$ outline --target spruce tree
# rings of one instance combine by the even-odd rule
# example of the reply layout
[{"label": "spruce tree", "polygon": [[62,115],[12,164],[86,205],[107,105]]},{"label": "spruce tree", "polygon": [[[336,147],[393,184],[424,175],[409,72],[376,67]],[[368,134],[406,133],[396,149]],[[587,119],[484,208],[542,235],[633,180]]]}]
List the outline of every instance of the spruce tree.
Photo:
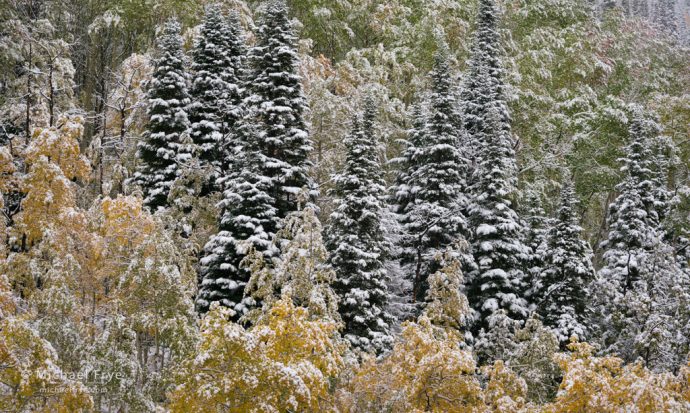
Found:
[{"label": "spruce tree", "polygon": [[473,231],[472,248],[477,270],[470,273],[469,298],[472,306],[477,313],[478,319],[474,327],[475,331],[489,326],[488,317],[501,309],[505,310],[507,316],[516,320],[525,319],[529,311],[529,305],[525,297],[529,288],[529,276],[523,270],[528,266],[531,252],[524,242],[525,232],[524,225],[513,208],[511,200],[515,194],[517,183],[517,168],[509,115],[504,96],[503,71],[501,59],[500,35],[497,30],[498,11],[494,0],[480,0],[477,18],[477,27],[466,79],[461,98],[472,161],[474,168],[468,176],[471,186],[472,200],[469,211]]},{"label": "spruce tree", "polygon": [[256,305],[253,299],[245,296],[245,288],[250,277],[249,271],[240,264],[252,248],[268,257],[274,256],[277,252],[272,240],[276,230],[276,212],[273,199],[268,192],[271,188],[268,179],[261,175],[261,165],[266,159],[261,152],[260,135],[250,116],[236,123],[236,135],[243,143],[243,147],[234,163],[237,172],[217,182],[224,187],[223,198],[220,203],[221,213],[219,221],[219,232],[211,238],[205,246],[200,262],[199,281],[199,291],[197,299],[197,310],[202,313],[206,312],[213,301],[233,310],[233,320],[236,321]]},{"label": "spruce tree", "polygon": [[[404,254],[401,261],[413,278],[413,301],[424,302],[428,287],[428,277],[440,269],[438,257],[450,245],[464,240],[468,226],[463,212],[467,205],[465,177],[468,162],[459,147],[462,131],[456,128],[458,113],[456,100],[453,91],[452,79],[446,49],[441,47],[435,57],[435,65],[431,74],[432,88],[429,100],[429,114],[424,126],[419,121],[412,137],[416,142],[409,169],[403,172],[408,178],[407,185],[413,193],[413,199],[409,199],[402,212],[403,235],[402,240]],[[471,259],[463,254],[461,260],[466,267],[471,263]]]},{"label": "spruce tree", "polygon": [[[417,154],[424,143],[426,123],[426,114],[424,109],[421,104],[416,104],[412,110],[412,126],[407,132],[408,138],[403,141],[404,149],[400,157],[394,159],[390,162],[398,166],[398,172],[393,185],[390,190],[390,203],[393,211],[398,217],[403,227],[409,223],[408,219],[411,218],[407,213],[414,203],[414,198],[418,188],[414,187],[412,176],[416,174],[416,170],[420,167]],[[410,251],[403,251],[401,255],[411,254],[411,257],[415,255],[414,250]]]},{"label": "spruce tree", "polygon": [[608,221],[609,231],[607,239],[601,245],[604,263],[603,273],[622,278],[616,280],[623,292],[630,289],[639,279],[638,261],[634,257],[652,249],[664,236],[661,224],[667,208],[668,197],[661,174],[664,171],[655,164],[661,160],[655,156],[653,149],[659,128],[657,124],[638,107],[633,107],[633,117],[629,130],[629,143],[626,148],[626,156],[622,159],[624,179],[617,187],[619,195],[609,207]]},{"label": "spruce tree", "polygon": [[602,243],[604,267],[600,270],[594,285],[597,306],[592,323],[596,328],[599,344],[608,351],[617,354],[630,363],[641,356],[652,368],[675,368],[687,356],[688,342],[686,333],[688,322],[687,301],[690,296],[688,275],[679,264],[675,251],[666,242],[666,235],[658,214],[659,206],[665,203],[656,198],[657,194],[665,194],[653,147],[655,138],[653,123],[637,107],[631,123],[623,170],[625,174],[623,182],[617,186],[619,195],[609,208],[609,233],[607,239]]},{"label": "spruce tree", "polygon": [[223,127],[224,96],[227,92],[228,86],[222,73],[232,63],[225,47],[229,30],[218,6],[212,5],[207,7],[204,19],[193,52],[192,68],[193,76],[190,92],[192,101],[188,109],[190,124],[190,134],[194,142],[199,147],[199,158],[201,167],[208,170],[209,180],[214,183],[215,177],[219,172],[221,155],[219,151],[221,146],[224,132]]},{"label": "spruce tree", "polygon": [[594,268],[592,264],[592,252],[588,243],[580,237],[582,229],[579,225],[575,209],[576,197],[572,183],[568,181],[564,184],[561,194],[560,206],[553,226],[549,231],[547,247],[545,251],[545,265],[541,276],[540,289],[538,297],[538,312],[542,318],[544,325],[552,329],[562,345],[568,344],[571,335],[576,335],[581,342],[589,337],[586,326],[590,282],[594,280]]},{"label": "spruce tree", "polygon": [[490,109],[496,111],[499,117],[500,129],[510,135],[510,117],[504,95],[503,73],[501,39],[497,29],[498,19],[498,10],[494,0],[480,0],[476,21],[476,29],[466,76],[460,95],[464,126],[468,134],[464,147],[472,167],[468,170],[467,183],[473,183],[477,180],[475,173],[481,161],[481,151],[486,142],[484,129],[487,121],[486,117]]},{"label": "spruce tree", "polygon": [[149,85],[148,96],[149,106],[148,111],[149,121],[138,147],[137,155],[140,161],[133,181],[142,187],[145,205],[152,210],[167,206],[169,192],[178,174],[178,165],[176,160],[180,143],[189,126],[186,110],[189,100],[186,78],[183,64],[184,60],[179,22],[170,19],[165,25],[158,41],[158,48],[160,56],[156,61],[155,70]]},{"label": "spruce tree", "polygon": [[664,220],[668,206],[668,194],[665,187],[666,162],[664,155],[661,151],[659,137],[660,127],[651,114],[645,113],[641,107],[634,105],[632,109],[632,119],[629,130],[629,136],[630,142],[626,150],[627,156],[622,159],[624,163],[623,171],[628,173],[638,185],[646,213],[648,223],[653,226],[659,226]]},{"label": "spruce tree", "polygon": [[530,188],[524,191],[526,194],[522,216],[524,217],[526,232],[525,243],[531,252],[527,267],[528,275],[530,280],[529,297],[536,295],[540,287],[541,278],[540,276],[545,266],[548,232],[551,223],[542,206],[542,202],[540,194]]},{"label": "spruce tree", "polygon": [[261,150],[265,157],[263,165],[264,175],[270,179],[272,187],[270,194],[276,202],[277,216],[282,219],[289,213],[297,209],[299,194],[303,188],[312,189],[312,183],[307,173],[310,163],[308,156],[312,148],[304,118],[308,106],[303,93],[298,72],[298,57],[295,45],[296,40],[284,0],[271,0],[266,4],[263,16],[256,35],[256,43],[249,53],[250,74],[248,81],[248,96],[245,103],[252,108],[260,127]]},{"label": "spruce tree", "polygon": [[347,151],[343,173],[334,177],[336,207],[330,218],[326,244],[330,254],[329,262],[336,274],[334,289],[340,298],[339,310],[345,326],[343,334],[352,345],[363,351],[381,353],[391,347],[393,339],[390,333],[392,318],[387,312],[388,298],[387,284],[388,278],[384,265],[387,247],[382,228],[383,200],[386,185],[380,173],[381,168],[377,151],[377,142],[373,128],[375,109],[372,101],[368,100],[365,104],[363,116],[355,117],[350,135],[344,141]]},{"label": "spruce tree", "polygon": [[475,331],[487,326],[489,316],[502,309],[510,317],[516,320],[523,320],[528,316],[529,308],[525,295],[528,288],[528,278],[524,270],[532,253],[524,243],[525,230],[522,223],[512,206],[511,198],[515,195],[517,181],[516,174],[516,162],[512,139],[501,126],[501,114],[495,108],[487,113],[483,132],[486,142],[478,169],[477,182],[473,189],[476,195],[470,207],[470,216],[474,232],[472,242],[472,251],[478,268],[471,274],[468,297],[479,318],[475,326]]},{"label": "spruce tree", "polygon": [[243,117],[243,102],[246,93],[247,61],[247,48],[245,44],[245,35],[237,12],[233,10],[229,14],[227,21],[228,34],[223,45],[231,63],[221,72],[221,76],[227,86],[225,95],[223,97],[223,107],[222,114],[224,138],[222,144],[221,170],[227,172],[235,169],[232,165],[232,160],[242,144],[235,135],[234,131],[235,125]]},{"label": "spruce tree", "polygon": [[418,190],[411,178],[419,167],[417,160],[417,153],[422,145],[424,139],[426,119],[425,111],[421,104],[415,104],[412,109],[412,127],[407,131],[408,138],[403,141],[404,149],[400,157],[394,159],[390,162],[397,166],[397,173],[394,183],[389,191],[390,216],[393,221],[390,227],[394,229],[394,233],[390,234],[394,255],[388,264],[392,267],[390,272],[392,276],[391,283],[392,300],[398,311],[396,315],[401,322],[418,315],[418,309],[413,295],[414,285],[414,271],[410,271],[410,265],[415,262],[416,250],[414,242],[408,239],[408,235],[403,230],[406,226],[411,225],[416,219],[410,212],[414,206],[415,195]]}]

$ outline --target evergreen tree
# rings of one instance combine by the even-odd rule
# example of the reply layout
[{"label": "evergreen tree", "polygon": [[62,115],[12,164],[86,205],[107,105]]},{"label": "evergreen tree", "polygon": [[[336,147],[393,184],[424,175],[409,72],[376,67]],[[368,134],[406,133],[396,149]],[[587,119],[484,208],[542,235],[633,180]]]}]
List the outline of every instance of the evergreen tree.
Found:
[{"label": "evergreen tree", "polygon": [[674,370],[686,362],[690,343],[688,339],[688,325],[690,325],[690,313],[688,309],[690,282],[688,275],[679,264],[673,248],[664,242],[658,242],[650,250],[638,249],[629,258],[634,261],[637,274],[637,281],[625,290],[621,289],[619,281],[625,274],[617,274],[614,270],[607,268],[602,269],[593,289],[596,293],[598,307],[592,325],[597,328],[597,341],[604,351],[610,354],[616,354],[627,362],[632,362],[640,358],[651,368],[658,370]]},{"label": "evergreen tree", "polygon": [[501,57],[500,35],[497,30],[498,12],[494,0],[480,0],[477,18],[477,27],[467,77],[461,97],[465,124],[468,134],[468,146],[472,148],[474,170],[467,176],[471,179],[473,200],[469,209],[473,232],[472,248],[477,270],[471,272],[468,298],[479,318],[474,326],[476,331],[483,327],[488,327],[488,317],[500,309],[506,310],[506,316],[518,320],[525,319],[530,309],[525,296],[529,286],[528,275],[522,270],[528,265],[531,252],[524,242],[525,233],[522,222],[512,207],[511,199],[516,191],[517,181],[517,168],[509,115],[504,97],[503,71]]},{"label": "evergreen tree", "polygon": [[486,326],[479,331],[474,348],[478,358],[482,364],[489,364],[496,360],[509,360],[517,349],[517,343],[515,339],[515,334],[521,326],[521,322],[516,320],[508,315],[507,311],[503,309],[498,309],[487,317],[486,322]]},{"label": "evergreen tree", "polygon": [[385,189],[385,183],[380,173],[377,149],[377,141],[372,129],[376,110],[372,101],[366,100],[363,117],[355,117],[350,135],[344,141],[347,151],[345,167],[342,173],[334,178],[335,186],[334,194],[337,200],[337,206],[330,217],[330,223],[327,233],[327,246],[330,252],[330,263],[336,274],[334,289],[340,298],[339,310],[345,325],[344,336],[356,347],[364,351],[380,353],[390,348],[393,340],[390,332],[391,316],[387,313],[388,297],[387,284],[388,278],[384,265],[384,259],[387,249],[382,227],[382,215],[385,209],[382,201]]},{"label": "evergreen tree", "polygon": [[516,190],[516,162],[512,139],[501,126],[501,114],[495,109],[490,109],[486,116],[488,121],[485,125],[483,135],[487,139],[478,171],[478,180],[474,188],[475,198],[470,208],[470,216],[474,231],[472,249],[477,268],[470,276],[470,284],[468,297],[479,318],[475,326],[475,330],[485,327],[489,316],[500,309],[506,310],[508,316],[516,320],[526,319],[529,309],[525,296],[528,286],[527,276],[523,270],[529,261],[531,252],[524,242],[524,230],[522,222],[512,207],[511,199]]},{"label": "evergreen tree", "polygon": [[653,146],[659,126],[647,117],[639,107],[634,107],[633,119],[630,126],[629,135],[630,142],[626,148],[626,157],[622,159],[622,171],[625,175],[624,181],[616,187],[620,195],[609,207],[609,231],[607,239],[602,244],[604,264],[603,273],[622,278],[616,280],[623,292],[631,288],[639,279],[638,261],[633,257],[652,249],[664,236],[661,226],[663,215],[667,209],[668,195],[664,188],[664,183],[661,175],[662,170],[655,164],[660,160],[654,155]]},{"label": "evergreen tree", "polygon": [[400,322],[417,316],[417,311],[414,294],[414,273],[408,266],[415,261],[416,253],[414,244],[408,241],[404,228],[412,224],[415,218],[409,213],[414,205],[414,197],[418,190],[411,178],[419,167],[416,155],[423,143],[426,119],[423,106],[416,104],[412,110],[413,126],[407,131],[408,138],[402,142],[405,148],[400,157],[394,159],[390,162],[396,165],[398,171],[394,183],[389,191],[389,203],[392,214],[389,216],[393,221],[390,226],[394,232],[388,236],[393,244],[394,259],[388,262],[392,277],[390,286],[393,304],[398,309],[396,316]]},{"label": "evergreen tree", "polygon": [[412,127],[407,131],[408,139],[403,141],[405,147],[401,156],[390,161],[398,166],[398,172],[394,183],[390,191],[390,202],[393,212],[399,216],[403,225],[405,224],[404,216],[410,205],[414,204],[414,198],[417,188],[412,187],[413,183],[411,177],[419,167],[417,160],[417,154],[424,142],[426,121],[426,115],[423,106],[417,103],[412,110]]},{"label": "evergreen tree", "polygon": [[147,128],[138,147],[137,153],[140,163],[133,180],[142,187],[145,205],[153,210],[167,206],[168,193],[178,173],[178,166],[176,160],[178,153],[178,147],[189,124],[186,111],[189,100],[183,62],[182,42],[179,22],[170,19],[165,25],[162,33],[158,40],[159,57],[156,62],[156,68],[149,85],[148,97],[149,103]]},{"label": "evergreen tree", "polygon": [[528,270],[530,282],[529,297],[536,295],[541,287],[541,274],[545,266],[548,232],[551,223],[542,206],[542,202],[540,194],[531,189],[526,189],[525,210],[522,215],[525,221],[526,231],[527,232],[525,242],[531,252],[530,258],[528,264]]},{"label": "evergreen tree", "polygon": [[609,231],[607,239],[602,243],[604,266],[600,273],[602,277],[609,277],[623,293],[633,288],[633,286],[640,278],[637,256],[652,248],[658,240],[659,236],[654,226],[648,225],[646,211],[634,178],[627,176],[623,182],[616,187],[621,193],[609,207]]},{"label": "evergreen tree", "polygon": [[659,194],[666,194],[660,181],[660,174],[653,148],[655,137],[653,123],[646,118],[639,108],[635,108],[623,169],[625,179],[617,188],[620,194],[609,208],[609,232],[607,240],[602,243],[604,266],[599,272],[595,285],[597,307],[592,324],[597,328],[597,339],[607,351],[619,354],[625,361],[632,361],[641,356],[652,368],[674,368],[687,357],[688,343],[686,332],[688,323],[687,305],[689,286],[688,275],[680,266],[674,250],[665,242],[666,236],[657,211],[666,202],[655,197]]},{"label": "evergreen tree", "polygon": [[197,300],[197,310],[203,313],[207,312],[211,303],[216,302],[233,310],[233,320],[237,321],[243,315],[256,305],[253,299],[245,296],[245,288],[251,274],[240,264],[252,248],[267,257],[273,256],[277,252],[271,241],[276,230],[276,212],[273,199],[268,192],[271,188],[268,179],[261,175],[261,165],[266,159],[261,152],[260,135],[250,117],[236,124],[236,134],[243,143],[243,148],[234,164],[238,172],[218,181],[224,187],[223,198],[220,203],[221,213],[219,224],[219,232],[211,238],[205,246],[200,265],[199,278],[200,282]]},{"label": "evergreen tree", "polygon": [[191,126],[190,134],[194,142],[199,148],[200,167],[208,169],[209,182],[204,189],[206,192],[212,189],[216,178],[224,166],[222,150],[224,138],[230,126],[225,124],[229,112],[236,116],[238,111],[232,107],[239,103],[239,83],[234,72],[241,69],[235,66],[237,59],[231,53],[237,53],[233,31],[228,26],[219,6],[213,5],[207,7],[201,30],[193,51],[192,70],[194,74],[190,92],[192,100],[188,110]]},{"label": "evergreen tree", "polygon": [[568,344],[571,335],[576,335],[581,342],[587,338],[586,319],[586,312],[588,308],[589,286],[594,278],[591,249],[588,243],[580,238],[582,229],[578,224],[578,219],[575,211],[576,197],[572,183],[566,182],[562,188],[560,205],[555,222],[549,233],[545,257],[545,266],[541,278],[541,289],[538,299],[538,311],[545,325],[553,330],[562,345]]},{"label": "evergreen tree", "polygon": [[307,173],[310,163],[308,156],[312,148],[304,118],[307,106],[297,71],[298,59],[292,25],[288,17],[288,11],[284,0],[271,0],[266,4],[263,17],[257,32],[256,45],[250,50],[249,57],[251,72],[248,81],[248,96],[245,103],[251,108],[261,126],[260,133],[261,150],[265,158],[263,165],[264,175],[270,179],[272,187],[269,193],[275,200],[278,218],[284,218],[290,212],[297,209],[299,194],[303,188],[312,189],[312,183]]},{"label": "evergreen tree", "polygon": [[663,223],[668,209],[669,195],[665,186],[667,167],[667,163],[659,137],[660,129],[659,125],[650,114],[645,113],[641,107],[634,105],[632,109],[632,119],[629,130],[630,143],[627,148],[627,156],[623,159],[624,165],[623,171],[628,173],[638,185],[647,216],[647,222],[653,226],[658,226]]},{"label": "evergreen tree", "polygon": [[243,100],[245,96],[246,88],[245,82],[247,75],[247,49],[245,43],[245,36],[238,13],[234,10],[229,13],[227,20],[228,34],[225,38],[224,47],[231,63],[221,72],[221,76],[227,86],[226,93],[223,97],[223,127],[224,139],[222,143],[222,149],[221,170],[226,171],[235,169],[232,165],[232,160],[243,143],[236,138],[234,131],[235,125],[243,117]]},{"label": "evergreen tree", "polygon": [[468,172],[468,184],[476,181],[475,173],[481,161],[481,150],[486,143],[485,132],[486,117],[490,109],[496,111],[499,117],[499,129],[510,135],[510,117],[506,103],[504,99],[503,66],[501,60],[502,49],[500,43],[501,39],[497,29],[498,17],[498,11],[494,0],[480,0],[477,17],[477,25],[466,77],[460,96],[464,125],[468,135],[464,146],[472,166]]},{"label": "evergreen tree", "polygon": [[[437,256],[450,245],[464,239],[468,226],[463,211],[467,207],[465,176],[469,163],[459,148],[461,133],[456,127],[458,115],[456,99],[452,92],[453,88],[446,50],[442,46],[435,56],[435,66],[431,73],[432,87],[429,103],[429,116],[422,129],[419,119],[412,138],[416,144],[411,160],[410,169],[404,172],[409,177],[407,185],[412,190],[413,198],[408,200],[402,212],[403,234],[402,240],[404,254],[401,261],[413,276],[413,299],[417,302],[424,302],[428,286],[428,276],[440,269]],[[467,268],[472,260],[466,256],[461,259]]]}]

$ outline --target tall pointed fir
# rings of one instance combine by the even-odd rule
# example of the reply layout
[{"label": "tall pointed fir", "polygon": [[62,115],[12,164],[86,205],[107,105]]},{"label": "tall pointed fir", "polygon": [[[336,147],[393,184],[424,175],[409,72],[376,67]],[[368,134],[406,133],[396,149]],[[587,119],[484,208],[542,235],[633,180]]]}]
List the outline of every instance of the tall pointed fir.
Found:
[{"label": "tall pointed fir", "polygon": [[243,102],[246,92],[247,62],[248,54],[245,42],[246,38],[237,11],[233,10],[229,14],[226,21],[228,34],[225,38],[224,47],[229,57],[230,63],[220,74],[227,87],[223,99],[223,125],[224,139],[222,145],[223,156],[220,163],[221,169],[227,176],[227,171],[236,169],[232,166],[232,160],[235,156],[235,152],[239,151],[242,145],[233,132],[236,124],[243,118]]},{"label": "tall pointed fir", "polygon": [[388,249],[382,226],[382,216],[384,212],[383,198],[385,191],[385,183],[380,173],[381,168],[377,151],[377,142],[373,128],[376,107],[371,100],[367,100],[361,118],[358,114],[353,121],[352,130],[344,142],[347,152],[344,170],[334,178],[335,187],[333,192],[337,205],[330,217],[326,244],[330,254],[329,262],[336,274],[334,289],[340,299],[339,311],[345,325],[344,336],[352,345],[361,350],[380,354],[391,347],[393,341],[390,331],[392,316],[387,313],[388,297],[387,283],[388,277],[383,263]]},{"label": "tall pointed fir", "polygon": [[528,277],[532,280],[528,290],[530,295],[535,294],[541,288],[540,283],[540,277],[545,265],[545,258],[547,246],[548,231],[551,223],[544,210],[542,204],[541,194],[532,188],[527,188],[522,192],[526,194],[524,202],[520,205],[524,208],[521,214],[525,222],[526,230],[525,244],[527,245],[531,252],[530,258],[527,264]]},{"label": "tall pointed fir", "polygon": [[390,191],[390,202],[393,212],[402,217],[407,209],[414,201],[414,196],[417,190],[412,185],[414,184],[411,178],[419,167],[417,160],[417,154],[424,142],[425,137],[426,117],[425,108],[420,104],[415,104],[412,109],[412,126],[407,132],[407,139],[402,142],[404,146],[403,153],[399,157],[392,160],[391,163],[395,164],[398,168],[398,172]]},{"label": "tall pointed fir", "polygon": [[249,271],[240,264],[252,247],[269,258],[277,253],[272,241],[276,228],[276,211],[273,198],[268,194],[271,188],[270,182],[262,173],[261,166],[266,159],[261,150],[260,135],[250,116],[237,122],[235,126],[236,136],[244,144],[233,164],[237,171],[231,175],[217,180],[224,189],[220,207],[219,232],[210,238],[204,249],[200,264],[199,278],[200,282],[196,305],[199,312],[203,313],[207,312],[211,303],[216,302],[233,310],[233,320],[236,321],[256,305],[253,299],[245,296],[245,288],[250,277]]},{"label": "tall pointed fir", "polygon": [[207,192],[212,190],[216,179],[223,169],[223,160],[222,149],[224,138],[229,129],[225,122],[226,112],[233,109],[227,107],[226,103],[238,103],[239,83],[235,75],[236,68],[230,46],[238,40],[231,38],[235,35],[228,26],[219,6],[213,5],[207,7],[203,23],[194,47],[192,66],[193,77],[190,92],[192,101],[188,109],[190,124],[190,134],[194,143],[198,146],[200,167],[206,169],[209,179],[202,191]]},{"label": "tall pointed fir", "polygon": [[472,248],[477,270],[470,273],[468,298],[479,319],[474,326],[474,331],[489,327],[488,318],[498,310],[505,310],[507,316],[516,320],[525,319],[529,311],[529,306],[525,297],[531,283],[523,269],[528,265],[531,251],[524,243],[525,230],[521,221],[512,206],[511,198],[515,195],[517,184],[517,165],[510,125],[510,118],[504,96],[503,71],[501,59],[500,35],[497,30],[498,11],[494,0],[480,0],[477,18],[477,27],[468,72],[461,97],[468,137],[468,145],[472,150],[474,170],[468,175],[471,183],[472,201],[469,211],[473,231]]},{"label": "tall pointed fir", "polygon": [[186,77],[183,65],[184,58],[182,50],[182,42],[179,22],[170,19],[165,25],[158,41],[158,49],[160,56],[156,61],[156,67],[149,85],[148,96],[149,106],[148,111],[149,121],[138,147],[137,155],[140,161],[133,181],[142,187],[145,205],[152,210],[167,206],[169,190],[178,174],[178,164],[176,160],[180,143],[189,126],[186,110],[189,100]]},{"label": "tall pointed fir", "polygon": [[462,119],[466,130],[468,134],[463,146],[471,163],[471,167],[468,171],[467,180],[472,185],[476,180],[476,171],[479,167],[482,148],[486,142],[484,129],[487,121],[486,117],[491,107],[498,113],[500,129],[510,135],[510,117],[504,95],[503,73],[501,40],[497,27],[499,16],[495,0],[479,0],[474,39],[466,75],[460,96],[460,103],[463,113]]},{"label": "tall pointed fir", "polygon": [[537,309],[545,325],[555,333],[562,346],[568,345],[570,337],[574,335],[581,341],[588,339],[587,321],[589,302],[589,288],[595,273],[592,263],[592,251],[588,243],[581,238],[582,229],[579,225],[575,208],[577,200],[572,182],[567,181],[562,188],[560,204],[557,216],[549,233],[544,259],[545,263],[540,282],[540,290],[537,299]]},{"label": "tall pointed fir", "polygon": [[472,250],[477,268],[470,276],[470,284],[468,297],[473,308],[479,317],[474,327],[475,331],[488,326],[488,318],[498,310],[505,310],[508,316],[515,320],[524,320],[529,312],[529,305],[525,297],[530,281],[524,269],[529,262],[531,251],[524,243],[525,228],[512,206],[511,198],[515,195],[517,182],[516,173],[516,162],[512,139],[501,126],[501,114],[494,109],[489,109],[484,127],[483,134],[486,140],[478,168],[477,181],[473,189],[475,195],[470,208],[470,216],[474,232],[472,242]]},{"label": "tall pointed fir", "polygon": [[[451,244],[464,243],[468,225],[463,212],[467,204],[465,178],[468,161],[460,150],[461,130],[456,129],[458,114],[447,51],[442,43],[435,57],[435,65],[431,74],[432,88],[429,100],[429,113],[424,126],[413,131],[422,135],[411,137],[417,141],[409,170],[401,172],[408,176],[408,184],[413,196],[401,210],[402,238],[402,265],[413,280],[413,301],[420,303],[425,302],[428,286],[428,277],[440,269],[440,256]],[[460,260],[466,267],[472,262],[468,254],[461,253]]]},{"label": "tall pointed fir", "polygon": [[609,237],[602,243],[604,267],[599,271],[595,284],[597,306],[592,324],[596,326],[598,343],[607,351],[617,354],[628,362],[641,358],[652,368],[674,369],[686,359],[688,350],[687,327],[689,321],[687,308],[690,286],[687,273],[680,267],[674,250],[665,241],[665,235],[659,219],[656,194],[663,193],[658,178],[652,146],[656,128],[654,123],[638,109],[631,122],[629,138],[623,170],[625,176],[623,181],[617,188],[619,195],[609,208]]},{"label": "tall pointed fir", "polygon": [[407,139],[402,140],[404,149],[401,155],[391,161],[398,171],[394,182],[389,191],[388,201],[391,213],[390,217],[394,220],[391,226],[395,231],[391,239],[394,255],[388,264],[392,266],[391,270],[391,300],[396,310],[396,316],[400,322],[417,317],[419,310],[413,294],[414,286],[414,271],[410,270],[410,263],[414,262],[415,253],[414,249],[410,249],[403,230],[407,225],[411,225],[415,218],[409,212],[414,204],[414,199],[418,189],[411,178],[420,165],[417,161],[417,153],[423,144],[425,136],[426,118],[425,108],[420,104],[415,104],[412,109],[412,126],[407,132]]},{"label": "tall pointed fir", "polygon": [[626,148],[626,156],[621,160],[623,164],[622,171],[624,175],[623,182],[616,188],[619,193],[617,198],[609,207],[609,235],[602,245],[604,265],[603,273],[610,273],[622,278],[616,280],[623,292],[631,288],[639,279],[638,261],[634,258],[637,254],[652,250],[663,236],[661,232],[662,217],[659,212],[666,210],[667,195],[665,195],[664,182],[658,172],[656,163],[660,160],[653,153],[653,145],[659,131],[659,125],[638,107],[633,107],[633,117],[629,130],[629,143]]},{"label": "tall pointed fir", "polygon": [[246,99],[247,106],[251,107],[261,127],[260,132],[261,150],[265,157],[265,161],[262,166],[265,176],[271,180],[270,195],[275,199],[278,218],[284,218],[291,211],[297,210],[299,194],[303,189],[313,190],[313,186],[308,174],[308,169],[311,165],[308,156],[312,148],[304,118],[307,107],[307,102],[302,90],[299,76],[297,72],[298,58],[295,46],[296,40],[284,0],[270,0],[265,6],[264,13],[256,35],[257,39],[249,54],[250,74],[248,80],[248,95]]}]

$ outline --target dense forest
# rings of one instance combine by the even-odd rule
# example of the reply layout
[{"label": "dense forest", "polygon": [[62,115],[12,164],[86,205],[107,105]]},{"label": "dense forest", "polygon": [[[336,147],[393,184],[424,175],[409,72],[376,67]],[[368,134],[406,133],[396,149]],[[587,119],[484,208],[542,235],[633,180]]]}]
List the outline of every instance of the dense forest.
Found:
[{"label": "dense forest", "polygon": [[266,0],[0,0],[0,412],[690,412],[690,2],[686,0]]}]

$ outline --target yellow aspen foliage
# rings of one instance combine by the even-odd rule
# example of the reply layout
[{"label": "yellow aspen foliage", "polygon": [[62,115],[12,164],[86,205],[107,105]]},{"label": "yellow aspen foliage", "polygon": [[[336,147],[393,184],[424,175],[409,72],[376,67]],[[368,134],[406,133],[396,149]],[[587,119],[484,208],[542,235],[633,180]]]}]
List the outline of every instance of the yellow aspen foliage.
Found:
[{"label": "yellow aspen foliage", "polygon": [[221,411],[232,413],[271,412],[322,412],[333,411],[329,389],[330,382],[339,372],[343,365],[341,344],[333,339],[337,326],[329,320],[313,320],[306,308],[295,306],[291,298],[283,298],[275,303],[265,318],[254,328],[247,330],[229,320],[230,310],[215,305],[202,321],[201,340],[196,357],[186,362],[181,369],[179,385],[170,395],[170,412],[198,412]]},{"label": "yellow aspen foliage", "polygon": [[88,160],[80,153],[79,140],[83,133],[83,118],[79,116],[62,116],[53,127],[34,129],[30,143],[25,152],[25,161],[30,165],[42,158],[58,166],[64,176],[70,179],[88,179],[90,168]]},{"label": "yellow aspen foliage", "polygon": [[24,154],[29,171],[21,181],[19,189],[26,194],[21,204],[21,211],[16,217],[18,233],[26,237],[26,241],[30,244],[40,239],[44,231],[49,225],[59,221],[60,214],[66,209],[75,206],[75,192],[72,180],[88,178],[89,166],[87,159],[80,154],[78,141],[83,132],[83,119],[79,117],[61,117],[56,126],[35,129],[31,141]]},{"label": "yellow aspen foliage", "polygon": [[527,386],[524,380],[509,368],[503,361],[500,360],[495,362],[493,366],[484,368],[489,380],[485,390],[485,399],[492,412],[500,413],[523,412],[529,411],[526,404]]},{"label": "yellow aspen foliage", "polygon": [[[14,164],[12,155],[8,147],[4,146],[0,146],[0,210],[4,209],[5,203],[5,194],[12,190],[16,189],[16,175],[15,177],[16,168]],[[6,248],[6,236],[7,224],[5,214],[0,214],[0,259],[5,257],[7,253]]]},{"label": "yellow aspen foliage", "polygon": [[401,339],[394,347],[391,353],[379,362],[373,359],[366,360],[348,386],[348,393],[341,393],[339,398],[343,410],[349,412],[391,411],[396,412],[461,412],[466,413],[486,411],[481,386],[475,375],[476,366],[472,352],[460,349],[457,337],[434,326],[426,316],[422,316],[417,323],[406,323],[403,328]]},{"label": "yellow aspen foliage", "polygon": [[0,320],[0,389],[0,411],[29,411],[39,413],[67,413],[91,411],[93,404],[92,400],[83,384],[68,377],[56,364],[56,355],[51,345],[43,339],[20,318],[5,317]]},{"label": "yellow aspen foliage", "polygon": [[460,261],[453,257],[451,251],[448,251],[443,259],[445,263],[440,270],[429,276],[428,280],[429,286],[427,297],[429,302],[424,311],[427,316],[434,325],[444,328],[446,332],[457,335],[458,339],[462,339],[460,329],[465,326],[467,317],[470,313],[469,304],[466,296],[461,291],[463,284],[463,278]]},{"label": "yellow aspen foliage", "polygon": [[681,397],[686,403],[690,403],[690,362],[680,370],[679,375],[679,382]]},{"label": "yellow aspen foliage", "polygon": [[12,189],[16,183],[14,175],[16,168],[13,161],[13,157],[8,146],[0,146],[0,194],[3,194]]},{"label": "yellow aspen foliage", "polygon": [[614,357],[593,357],[593,347],[586,343],[574,343],[569,344],[570,354],[557,354],[556,359],[563,372],[563,378],[555,401],[543,408],[542,412],[559,413],[599,412],[603,413],[626,412],[652,413],[659,412],[685,412],[690,410],[690,403],[682,397],[678,380],[668,373],[655,374],[639,363],[624,366],[621,359]]},{"label": "yellow aspen foliage", "polygon": [[155,231],[155,223],[150,215],[145,212],[142,207],[143,203],[141,199],[135,197],[118,195],[116,199],[106,198],[101,202],[101,207],[104,219],[101,229],[101,233],[107,240],[110,247],[115,250],[136,248],[139,245],[150,235]]},{"label": "yellow aspen foliage", "polygon": [[619,405],[615,411],[635,411],[643,413],[662,412],[685,412],[690,411],[690,404],[683,401],[679,391],[679,383],[676,377],[669,372],[653,373],[639,362],[624,366],[622,373],[615,382],[614,400],[618,400]]},{"label": "yellow aspen foliage", "polygon": [[9,318],[15,311],[15,299],[12,294],[8,279],[5,274],[0,273],[0,319]]},{"label": "yellow aspen foliage", "polygon": [[66,272],[66,280],[71,283],[70,287],[75,291],[80,291],[82,296],[88,294],[98,301],[105,294],[103,282],[112,270],[105,264],[105,256],[108,246],[106,242],[96,231],[93,224],[93,217],[88,213],[82,210],[74,208],[66,208],[60,216],[60,221],[47,234],[43,241],[41,248],[44,252],[43,258],[52,256],[54,261],[48,264],[53,267],[59,265],[66,267],[71,262],[72,269]]},{"label": "yellow aspen foliage", "polygon": [[588,344],[575,342],[568,345],[572,353],[568,354],[559,354],[555,357],[563,373],[563,379],[559,389],[555,403],[544,410],[550,412],[589,412],[593,411],[604,412],[611,411],[609,397],[613,392],[612,386],[615,376],[622,372],[622,360],[614,357],[593,357],[594,348]]}]

